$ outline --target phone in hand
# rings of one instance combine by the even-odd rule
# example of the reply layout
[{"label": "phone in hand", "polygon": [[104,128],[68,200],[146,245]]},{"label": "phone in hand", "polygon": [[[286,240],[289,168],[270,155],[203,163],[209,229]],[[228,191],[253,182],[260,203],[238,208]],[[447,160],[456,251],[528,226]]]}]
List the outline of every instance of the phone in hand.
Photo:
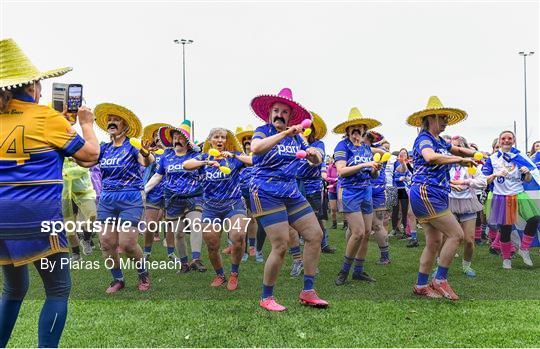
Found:
[{"label": "phone in hand", "polygon": [[83,93],[82,95],[83,90],[83,86],[80,84],[70,84],[68,87],[67,92],[67,96],[66,100],[67,108],[68,113],[77,113],[78,109],[82,106]]}]

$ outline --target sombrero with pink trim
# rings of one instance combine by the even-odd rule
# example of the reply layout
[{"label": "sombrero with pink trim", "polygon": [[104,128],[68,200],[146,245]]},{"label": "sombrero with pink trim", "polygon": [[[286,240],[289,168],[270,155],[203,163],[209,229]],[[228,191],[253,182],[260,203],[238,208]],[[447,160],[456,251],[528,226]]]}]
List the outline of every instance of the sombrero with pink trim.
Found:
[{"label": "sombrero with pink trim", "polygon": [[293,100],[292,91],[288,88],[284,88],[276,95],[261,95],[253,98],[250,104],[253,111],[256,115],[266,123],[269,123],[270,108],[276,103],[282,103],[291,107],[292,112],[287,126],[291,126],[299,124],[306,119],[312,119],[311,115],[307,109],[297,102]]},{"label": "sombrero with pink trim", "polygon": [[173,132],[179,132],[186,142],[187,142],[188,148],[192,149],[196,149],[197,146],[192,143],[190,139],[191,131],[191,122],[188,120],[184,120],[178,128],[170,125],[161,127],[158,130],[158,135],[162,144],[167,148],[173,148]]}]

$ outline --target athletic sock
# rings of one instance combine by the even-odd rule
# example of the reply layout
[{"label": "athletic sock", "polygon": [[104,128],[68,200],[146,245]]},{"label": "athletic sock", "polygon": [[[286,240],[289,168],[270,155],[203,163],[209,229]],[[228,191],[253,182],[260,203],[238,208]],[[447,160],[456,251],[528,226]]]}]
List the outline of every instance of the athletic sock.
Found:
[{"label": "athletic sock", "polygon": [[528,251],[535,237],[527,235],[523,235],[522,242],[521,240],[521,245],[520,249],[526,251]]},{"label": "athletic sock", "polygon": [[354,272],[355,274],[359,274],[363,272],[364,270],[364,259],[360,259],[354,258],[355,265],[354,266]]},{"label": "athletic sock", "polygon": [[44,304],[40,314],[38,326],[38,347],[58,347],[58,345],[66,320],[68,308],[68,298],[47,298]]},{"label": "athletic sock", "polygon": [[512,246],[513,247],[511,242],[500,242],[500,247],[502,254],[503,259],[511,259],[512,250]]},{"label": "athletic sock", "polygon": [[471,266],[471,261],[469,261],[463,260],[462,262],[462,266],[465,268],[467,268]]},{"label": "athletic sock", "polygon": [[428,281],[429,275],[424,273],[418,272],[417,283],[417,287],[421,288],[422,287],[426,287],[428,283]]},{"label": "athletic sock", "polygon": [[77,254],[80,255],[80,247],[78,246],[74,246],[76,247],[72,247],[72,252],[73,254]]},{"label": "athletic sock", "polygon": [[167,247],[167,252],[168,256],[173,255],[175,251],[175,248],[173,247]]},{"label": "athletic sock", "polygon": [[272,296],[273,294],[274,285],[270,286],[263,284],[262,289],[262,299],[265,299]]},{"label": "athletic sock", "polygon": [[479,226],[475,228],[475,241],[477,242],[481,242],[481,239],[482,231],[480,226]]},{"label": "athletic sock", "polygon": [[222,267],[218,269],[215,269],[216,275],[223,276],[224,276],[224,271]]},{"label": "athletic sock", "polygon": [[350,269],[354,259],[355,258],[351,257],[344,256],[344,259],[342,267],[342,272],[347,273],[349,273]]},{"label": "athletic sock", "polygon": [[304,286],[303,290],[306,291],[312,290],[313,288],[314,281],[315,277],[314,275],[308,275],[304,274]]},{"label": "athletic sock", "polygon": [[124,281],[124,278],[122,270],[119,268],[112,268],[110,271],[112,276],[115,280],[122,281]]},{"label": "athletic sock", "polygon": [[436,272],[435,280],[445,280],[447,279],[448,269],[449,269],[448,267],[444,267],[439,265]]},{"label": "athletic sock", "polygon": [[328,247],[328,233],[326,229],[327,228],[323,228],[323,237],[321,241],[321,248],[323,249],[327,247]]},{"label": "athletic sock", "polygon": [[200,259],[200,253],[201,255],[200,251],[192,251],[192,260],[196,260]]},{"label": "athletic sock", "polygon": [[141,265],[141,267],[137,269],[138,274],[141,275],[147,274],[147,272],[145,260],[143,257],[140,261],[142,262]]},{"label": "athletic sock", "polygon": [[254,238],[248,238],[248,242],[250,247],[254,247],[256,242],[256,239]]},{"label": "athletic sock", "polygon": [[144,246],[143,253],[146,254],[150,254],[152,250],[152,245],[148,246]]},{"label": "athletic sock", "polygon": [[417,240],[417,232],[416,230],[412,230],[411,233],[411,239],[416,240]]},{"label": "athletic sock", "polygon": [[380,258],[383,259],[389,259],[389,246],[387,245],[385,246],[379,246],[380,252]]},{"label": "athletic sock", "polygon": [[302,259],[301,258],[301,251],[300,246],[294,246],[289,249],[289,252],[292,256],[294,260]]},{"label": "athletic sock", "polygon": [[492,241],[494,241],[496,239],[497,231],[490,227],[488,227],[488,238]]},{"label": "athletic sock", "polygon": [[184,264],[188,264],[189,261],[187,256],[183,256],[185,257],[181,257],[180,260],[182,265]]},{"label": "athletic sock", "polygon": [[231,264],[231,273],[238,273],[239,271],[239,264]]},{"label": "athletic sock", "polygon": [[497,250],[501,249],[502,248],[502,244],[500,240],[500,236],[501,236],[500,232],[497,232],[495,235],[494,239],[491,245],[491,248]]}]

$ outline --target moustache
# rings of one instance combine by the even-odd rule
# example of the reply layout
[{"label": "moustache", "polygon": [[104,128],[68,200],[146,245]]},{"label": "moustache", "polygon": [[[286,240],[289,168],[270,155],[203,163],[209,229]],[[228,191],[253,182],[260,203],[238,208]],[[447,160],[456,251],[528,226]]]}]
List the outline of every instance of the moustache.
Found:
[{"label": "moustache", "polygon": [[358,129],[353,129],[351,133],[352,135],[357,134],[360,136],[362,135],[362,132]]},{"label": "moustache", "polygon": [[243,146],[244,144],[244,147],[250,146],[252,144],[249,142],[244,142]]},{"label": "moustache", "polygon": [[174,147],[176,147],[178,145],[182,147],[184,147],[184,144],[181,142],[174,142]]},{"label": "moustache", "polygon": [[284,118],[282,117],[278,117],[280,116],[276,117],[275,117],[273,121],[276,122],[276,121],[280,121],[284,124],[286,123]]},{"label": "moustache", "polygon": [[108,123],[107,129],[109,129],[114,128],[118,130],[118,126],[116,124],[112,123],[110,123],[109,125]]}]

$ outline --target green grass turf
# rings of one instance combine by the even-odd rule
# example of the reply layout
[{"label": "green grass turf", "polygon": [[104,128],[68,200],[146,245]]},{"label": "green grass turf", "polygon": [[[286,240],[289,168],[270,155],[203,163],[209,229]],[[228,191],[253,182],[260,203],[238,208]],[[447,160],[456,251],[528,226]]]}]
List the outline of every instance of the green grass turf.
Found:
[{"label": "green grass turf", "polygon": [[[463,300],[457,301],[419,299],[410,292],[415,280],[421,248],[408,249],[405,242],[390,238],[392,264],[385,266],[374,265],[379,253],[375,243],[371,242],[365,270],[378,280],[374,285],[353,281],[342,287],[334,286],[334,279],[341,265],[345,234],[340,230],[331,230],[331,242],[340,252],[334,255],[322,255],[316,287],[320,295],[332,303],[327,311],[300,306],[297,299],[303,278],[289,278],[291,259],[287,257],[275,291],[277,300],[289,308],[286,313],[270,313],[257,307],[263,266],[251,260],[241,265],[239,290],[230,293],[224,288],[212,289],[208,286],[214,276],[212,271],[179,275],[169,270],[156,270],[151,273],[152,289],[145,294],[136,290],[136,271],[126,271],[127,288],[112,296],[105,296],[104,291],[111,279],[107,269],[72,271],[73,287],[68,319],[61,343],[64,347],[333,347],[536,347],[540,344],[540,296],[539,267],[526,268],[520,259],[513,260],[514,270],[501,270],[501,258],[490,255],[487,246],[478,247],[473,264],[479,276],[469,279],[460,272],[461,257],[456,259],[449,275],[450,282]],[[33,270],[31,290],[23,306],[9,345],[13,347],[32,347],[37,345],[37,322],[43,298],[41,282]],[[164,247],[154,243],[153,260],[165,259]],[[530,250],[536,264],[540,265],[539,247]],[[230,257],[224,257],[225,269],[230,270]],[[100,260],[96,252],[88,259]]]}]

